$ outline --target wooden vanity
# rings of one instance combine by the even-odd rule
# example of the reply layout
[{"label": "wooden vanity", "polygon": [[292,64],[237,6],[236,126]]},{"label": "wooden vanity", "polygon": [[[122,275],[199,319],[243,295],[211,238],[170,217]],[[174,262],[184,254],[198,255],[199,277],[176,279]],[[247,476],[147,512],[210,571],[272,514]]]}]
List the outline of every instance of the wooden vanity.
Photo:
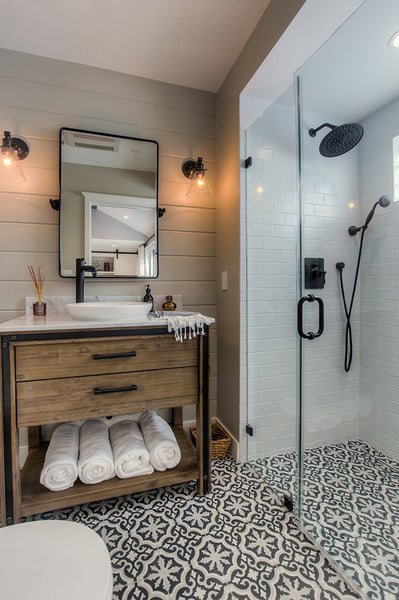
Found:
[{"label": "wooden vanity", "polygon": [[[203,494],[210,490],[210,433],[209,328],[205,327],[206,335],[178,342],[165,326],[115,327],[72,330],[53,330],[8,331],[2,334],[2,357],[4,462],[0,469],[0,476],[4,479],[2,503],[2,524],[17,522],[23,517],[46,511],[132,493],[185,481],[197,480],[198,493]],[[127,479],[114,478],[95,485],[85,485],[78,480],[71,489],[52,493],[38,482],[47,446],[41,441],[40,426],[74,420],[111,416],[164,408],[173,408],[173,427],[183,458],[177,468]],[[182,408],[188,405],[196,405],[197,447],[194,447],[182,428]],[[29,455],[21,471],[19,463],[19,431],[21,427],[29,427]]]}]

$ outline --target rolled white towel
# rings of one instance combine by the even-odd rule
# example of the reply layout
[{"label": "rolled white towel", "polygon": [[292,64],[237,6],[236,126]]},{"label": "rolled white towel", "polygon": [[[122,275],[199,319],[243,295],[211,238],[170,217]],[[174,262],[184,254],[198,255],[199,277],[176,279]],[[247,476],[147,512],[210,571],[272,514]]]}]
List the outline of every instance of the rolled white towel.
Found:
[{"label": "rolled white towel", "polygon": [[115,474],[114,468],[113,455],[109,439],[107,425],[100,419],[94,419],[85,422],[81,427],[80,436],[78,471],[79,477],[82,482],[88,484],[94,484],[112,478]]},{"label": "rolled white towel", "polygon": [[140,418],[142,414],[141,412],[137,413],[134,413],[122,415],[118,415],[110,417],[103,417],[102,419],[106,424],[109,429],[112,426],[116,423],[123,421],[132,421],[138,424],[140,420]]},{"label": "rolled white towel", "polygon": [[152,473],[154,469],[150,461],[150,456],[144,442],[143,436],[137,424],[133,420],[117,421],[110,427],[109,432],[110,440],[113,453],[115,470],[117,476],[121,478],[127,478]]},{"label": "rolled white towel", "polygon": [[175,436],[171,428],[166,421],[159,416],[155,411],[148,411],[141,416],[140,425],[144,440],[150,454],[150,460],[156,470],[161,471],[175,467],[181,461],[181,452],[176,440]]},{"label": "rolled white towel", "polygon": [[72,487],[78,476],[79,432],[80,428],[78,423],[70,422],[59,425],[53,433],[47,450],[44,464],[40,476],[40,483],[52,491],[58,491],[67,489]]}]

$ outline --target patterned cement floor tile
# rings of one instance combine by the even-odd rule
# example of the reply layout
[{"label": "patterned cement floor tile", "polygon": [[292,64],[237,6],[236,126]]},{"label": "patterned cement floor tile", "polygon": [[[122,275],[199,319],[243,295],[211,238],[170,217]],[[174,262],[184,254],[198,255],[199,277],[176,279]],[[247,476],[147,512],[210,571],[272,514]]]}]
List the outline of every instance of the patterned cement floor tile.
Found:
[{"label": "patterned cement floor tile", "polygon": [[69,519],[86,524],[101,536],[109,549],[114,575],[114,600],[352,600],[359,597],[337,573],[326,559],[298,529],[291,514],[283,508],[280,501],[249,464],[238,463],[228,458],[213,463],[213,489],[211,494],[201,497],[196,494],[194,482],[38,515],[33,519]]},{"label": "patterned cement floor tile", "polygon": [[[394,600],[399,598],[399,464],[382,453],[360,441],[349,442],[314,448],[305,451],[304,468],[303,525],[306,531],[335,562],[362,592],[367,600]],[[282,497],[285,493],[295,497],[296,457],[294,453],[257,460],[252,464],[255,471]]]}]

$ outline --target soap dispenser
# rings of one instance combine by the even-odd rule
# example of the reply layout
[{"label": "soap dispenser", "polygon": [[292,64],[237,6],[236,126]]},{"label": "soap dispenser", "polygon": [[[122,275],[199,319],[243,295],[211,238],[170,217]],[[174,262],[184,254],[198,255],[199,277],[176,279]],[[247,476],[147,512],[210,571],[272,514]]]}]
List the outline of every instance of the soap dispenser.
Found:
[{"label": "soap dispenser", "polygon": [[151,303],[151,310],[154,310],[154,302],[153,297],[151,293],[151,290],[149,285],[147,285],[145,294],[143,298],[143,302]]}]

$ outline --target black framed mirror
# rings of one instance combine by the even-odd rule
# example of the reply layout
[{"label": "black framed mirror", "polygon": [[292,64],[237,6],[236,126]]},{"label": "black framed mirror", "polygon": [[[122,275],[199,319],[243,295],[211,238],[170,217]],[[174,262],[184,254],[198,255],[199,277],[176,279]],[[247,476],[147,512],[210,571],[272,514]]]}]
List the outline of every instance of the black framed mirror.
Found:
[{"label": "black framed mirror", "polygon": [[96,267],[97,277],[112,278],[157,278],[159,273],[158,244],[158,181],[159,147],[156,141],[68,128],[60,128],[60,217],[59,232],[60,254],[60,276],[65,277],[75,277],[75,259],[83,256],[87,264]]}]

